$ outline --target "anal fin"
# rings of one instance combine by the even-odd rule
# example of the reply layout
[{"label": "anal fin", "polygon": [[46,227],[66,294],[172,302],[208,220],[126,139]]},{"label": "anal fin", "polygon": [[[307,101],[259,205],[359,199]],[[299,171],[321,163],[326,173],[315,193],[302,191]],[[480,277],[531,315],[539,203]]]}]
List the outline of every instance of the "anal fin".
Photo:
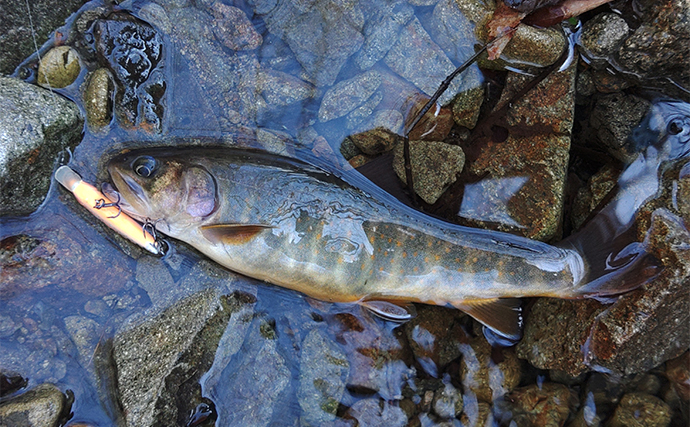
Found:
[{"label": "anal fin", "polygon": [[235,244],[239,244],[246,243],[262,231],[273,227],[259,224],[215,224],[213,225],[207,225],[200,228],[202,235],[212,243]]},{"label": "anal fin", "polygon": [[463,311],[481,323],[492,331],[497,336],[493,341],[501,345],[512,345],[521,339],[522,335],[523,322],[521,306],[521,300],[514,298],[506,298],[504,299],[485,299],[465,300],[457,303],[453,303],[453,306]]}]

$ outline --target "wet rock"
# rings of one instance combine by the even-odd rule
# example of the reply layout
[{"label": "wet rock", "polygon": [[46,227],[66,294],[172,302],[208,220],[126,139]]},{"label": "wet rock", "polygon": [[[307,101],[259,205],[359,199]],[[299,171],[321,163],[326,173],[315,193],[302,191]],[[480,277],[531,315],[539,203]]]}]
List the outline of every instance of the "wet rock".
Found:
[{"label": "wet rock", "polygon": [[503,55],[511,62],[517,62],[523,64],[536,65],[541,67],[545,67],[554,64],[561,56],[567,48],[567,41],[560,30],[552,27],[544,29],[538,29],[534,27],[522,24],[519,25],[515,34],[504,50]]},{"label": "wet rock", "polygon": [[360,106],[371,97],[381,84],[381,75],[377,71],[371,70],[347,80],[341,81],[327,91],[322,101],[318,115],[320,122],[326,122],[344,116]]},{"label": "wet rock", "polygon": [[[194,108],[204,107],[204,111],[199,120],[205,123],[217,122],[221,130],[237,130],[238,125],[256,125],[258,115],[266,110],[266,102],[259,92],[258,85],[265,77],[255,55],[237,55],[228,53],[217,41],[211,30],[211,16],[190,6],[186,8],[168,10],[170,20],[177,24],[172,27],[171,38],[180,48],[181,55],[189,62],[190,71],[203,88],[195,88],[196,94],[189,88],[185,89],[193,94]],[[197,85],[195,81],[190,81],[187,85]]]},{"label": "wet rock", "polygon": [[[540,300],[533,306],[527,319],[524,338],[517,346],[518,356],[526,358],[536,367],[551,369],[562,369],[575,376],[592,366],[609,370],[616,373],[628,374],[646,371],[668,359],[678,356],[690,342],[690,333],[685,326],[690,319],[690,291],[688,287],[690,272],[690,261],[686,252],[680,249],[690,242],[690,235],[679,219],[663,208],[658,208],[650,214],[650,226],[642,228],[648,231],[649,250],[662,262],[664,270],[647,286],[622,296],[611,306],[604,306],[594,301],[582,301]],[[645,313],[644,317],[634,313]],[[558,334],[554,329],[558,325]]]},{"label": "wet rock", "polygon": [[5,397],[9,395],[14,393],[23,388],[27,385],[28,381],[20,375],[14,372],[10,372],[2,369],[0,369],[0,397]]},{"label": "wet rock", "polygon": [[690,60],[690,7],[686,2],[675,0],[666,0],[659,2],[644,2],[642,9],[641,25],[635,29],[634,33],[628,37],[620,48],[617,57],[617,61],[625,70],[637,73],[647,77],[669,76],[679,84],[686,88],[690,87],[690,68],[686,66]]},{"label": "wet rock", "polygon": [[635,96],[617,93],[599,97],[594,106],[589,122],[598,140],[607,147],[610,153],[617,158],[626,162],[631,160],[633,156],[627,143],[633,131],[650,109],[651,105],[648,101]]},{"label": "wet rock", "polygon": [[[435,42],[441,47],[451,60],[458,64],[462,63],[475,53],[474,46],[476,39],[474,32],[474,23],[463,13],[454,0],[441,0],[435,5],[430,22],[430,32]],[[474,74],[473,80],[480,81],[478,66],[474,65],[463,73],[463,79],[468,79],[467,74]]]},{"label": "wet rock", "polygon": [[[409,81],[429,96],[433,95],[443,80],[456,68],[440,47],[434,42],[418,20],[414,17],[401,31],[397,41],[385,56],[384,61],[388,67],[396,73]],[[476,87],[480,85],[476,82],[465,82],[463,77],[454,79],[450,86],[438,101],[442,105],[447,103],[460,91],[461,87]],[[419,64],[426,64],[421,68]]]},{"label": "wet rock", "polygon": [[348,139],[362,152],[369,155],[377,155],[389,151],[393,148],[400,138],[400,137],[387,129],[382,127],[378,127],[367,131],[349,136]]},{"label": "wet rock", "polygon": [[665,374],[668,379],[671,383],[677,394],[684,401],[690,401],[690,351],[686,351],[684,354],[667,362]]},{"label": "wet rock", "polygon": [[[305,5],[285,3],[280,3],[263,17],[269,31],[284,40],[288,45],[305,71],[309,81],[319,87],[332,85],[341,69],[349,57],[360,48],[364,39],[361,33],[364,22],[364,17],[361,10],[357,4],[338,0],[318,0]],[[256,2],[255,13],[262,9],[269,9],[264,2]]]},{"label": "wet rock", "polygon": [[64,2],[56,3],[50,0],[40,0],[31,3],[29,11],[24,3],[2,2],[2,20],[0,24],[0,74],[5,75],[11,74],[19,64],[34,53],[36,45],[41,46],[47,41],[55,29],[64,24],[66,19],[86,2],[82,0],[69,0]]},{"label": "wet rock", "polygon": [[481,402],[477,402],[476,397],[469,406],[466,402],[463,412],[459,418],[463,426],[470,427],[479,427],[489,425],[492,420],[491,406],[487,403]]},{"label": "wet rock", "polygon": [[354,56],[355,63],[362,70],[367,70],[384,57],[391,47],[391,40],[396,40],[402,27],[406,25],[414,15],[414,11],[412,7],[405,2],[399,1],[394,1],[389,3],[384,2],[380,5],[373,6],[371,11],[367,11],[368,16],[363,28],[364,41],[360,50]]},{"label": "wet rock", "polygon": [[93,353],[103,333],[103,327],[93,320],[82,316],[69,316],[64,319],[67,332],[77,348],[79,357],[79,362],[83,368],[88,368],[93,357]]},{"label": "wet rock", "polygon": [[[13,78],[0,77],[0,109],[3,113],[0,117],[0,129],[4,129],[0,137],[0,215],[26,215],[34,211],[42,202],[47,192],[52,174],[53,164],[59,152],[68,147],[74,148],[81,138],[81,131],[83,120],[76,105],[56,94]],[[24,177],[33,177],[30,181]]]},{"label": "wet rock", "polygon": [[529,13],[539,8],[551,5],[557,4],[560,0],[504,0],[506,5],[514,9],[524,13]]},{"label": "wet rock", "polygon": [[[346,117],[346,123],[347,129],[354,133],[365,132],[376,127],[383,127],[394,133],[400,133],[402,128],[403,116],[398,110],[382,110],[380,104],[383,98],[381,91],[377,91],[360,105],[348,113]],[[392,125],[389,123],[380,123],[375,125],[374,117],[383,114],[387,112],[396,113],[400,115],[400,124],[396,123]]]},{"label": "wet rock", "polygon": [[314,329],[307,335],[302,344],[300,367],[300,384],[297,396],[303,412],[303,419],[307,425],[321,425],[326,422],[333,421],[345,390],[345,380],[349,370],[349,364],[344,354],[335,343],[320,330]]},{"label": "wet rock", "polygon": [[[465,155],[460,147],[433,141],[410,141],[410,158],[412,166],[412,176],[416,193],[427,203],[434,204],[450,184],[456,181],[458,175],[463,169],[465,162]],[[404,168],[403,145],[399,143],[395,150],[395,155],[393,166],[396,173],[401,180],[406,184],[406,176]]]},{"label": "wet rock", "polygon": [[214,17],[213,24],[213,32],[221,43],[230,49],[238,51],[256,49],[262,44],[263,40],[262,36],[256,31],[244,12],[238,8],[233,6],[229,6],[219,2],[215,2],[210,6],[210,10]]},{"label": "wet rock", "polygon": [[241,351],[242,357],[229,363],[218,375],[216,384],[212,387],[205,386],[204,390],[216,404],[219,425],[256,426],[268,426],[274,416],[279,416],[286,411],[280,397],[290,383],[291,373],[287,366],[287,361],[278,350],[275,332],[272,326],[263,319],[257,318],[251,325]]},{"label": "wet rock", "polygon": [[39,63],[37,78],[37,83],[42,86],[48,88],[63,88],[70,85],[75,81],[81,70],[80,62],[78,53],[72,48],[68,46],[58,46],[47,52]]},{"label": "wet rock", "polygon": [[545,383],[540,385],[536,384],[517,389],[506,396],[505,405],[498,413],[510,417],[512,423],[520,427],[531,427],[563,426],[570,414],[577,406],[578,402],[576,394],[563,384]]},{"label": "wet rock", "polygon": [[591,59],[607,58],[615,52],[623,40],[627,37],[629,30],[628,24],[620,15],[613,13],[601,13],[585,23],[583,26],[579,44],[584,50],[584,54]]},{"label": "wet rock", "polygon": [[575,200],[572,207],[571,218],[573,229],[576,230],[580,228],[591,213],[615,186],[619,175],[620,171],[610,165],[605,165],[594,175],[590,179],[586,186],[579,189]]},{"label": "wet rock", "polygon": [[214,290],[206,290],[193,295],[152,317],[134,326],[124,325],[114,339],[112,356],[116,367],[118,397],[122,405],[127,425],[150,426],[156,423],[169,424],[173,419],[178,426],[186,424],[188,415],[200,400],[199,378],[212,366],[216,349],[230,318],[254,297],[237,293],[221,298]]},{"label": "wet rock", "polygon": [[98,132],[110,124],[112,119],[114,87],[112,76],[108,70],[104,68],[100,68],[89,74],[83,97],[83,104],[86,111],[87,124],[92,131]]},{"label": "wet rock", "polygon": [[448,364],[462,355],[458,345],[469,342],[469,338],[463,329],[460,320],[464,315],[457,310],[423,305],[418,305],[417,310],[417,316],[404,324],[404,330],[411,348],[418,362],[430,376],[437,377],[443,372]]},{"label": "wet rock", "polygon": [[64,416],[69,413],[69,406],[66,397],[58,388],[51,384],[42,384],[16,397],[11,399],[0,404],[0,425],[7,426],[48,427],[57,427]]},{"label": "wet rock", "polygon": [[286,106],[297,102],[306,100],[314,96],[315,90],[312,85],[289,74],[273,70],[267,69],[260,71],[259,77],[257,83],[257,89],[262,95],[267,103],[273,106]]},{"label": "wet rock", "polygon": [[434,413],[443,419],[452,419],[460,416],[463,409],[463,405],[462,392],[454,387],[450,382],[449,378],[444,378],[444,387],[436,391],[431,405]]},{"label": "wet rock", "polygon": [[508,348],[501,349],[499,358],[494,362],[491,345],[482,337],[477,337],[468,344],[460,344],[459,348],[463,355],[460,370],[460,377],[466,394],[471,393],[475,395],[478,401],[489,403],[511,391],[519,384],[521,375],[521,365],[512,349]]},{"label": "wet rock", "polygon": [[472,89],[461,92],[454,99],[452,108],[454,121],[457,125],[466,127],[470,129],[474,128],[477,122],[484,96],[484,90],[482,86],[481,88]]},{"label": "wet rock", "polygon": [[162,73],[163,65],[163,51],[162,38],[154,28],[144,22],[124,14],[115,14],[106,19],[99,19],[94,25],[94,33],[96,48],[103,62],[107,64],[118,83],[115,104],[115,113],[121,125],[127,128],[139,127],[145,130],[156,132],[161,131],[164,111],[163,97],[166,91],[166,84]]},{"label": "wet rock", "polygon": [[664,427],[668,426],[671,420],[671,415],[669,406],[658,398],[649,394],[641,393],[628,393],[622,397],[620,402],[610,420],[608,421],[607,426],[614,427]]},{"label": "wet rock", "polygon": [[360,426],[383,427],[401,427],[407,425],[407,418],[401,408],[392,404],[385,400],[381,400],[373,398],[363,399],[357,402],[348,410],[347,415],[356,420]]},{"label": "wet rock", "polygon": [[[409,138],[412,140],[437,141],[443,141],[448,135],[453,125],[453,116],[452,109],[448,107],[438,108],[438,104],[429,110],[420,120],[414,128],[409,131]],[[424,98],[424,102],[417,103],[410,111],[406,125],[410,125],[412,120],[415,118],[418,111],[416,107],[421,110],[428,100]]]},{"label": "wet rock", "polygon": [[415,368],[408,368],[409,364],[402,360],[409,350],[403,346],[400,338],[382,330],[381,326],[371,319],[363,316],[358,317],[348,313],[341,313],[337,315],[333,326],[337,342],[341,344],[350,364],[350,370],[347,382],[349,391],[359,391],[370,394],[372,390],[387,401],[402,399],[402,388],[410,378],[415,376]]},{"label": "wet rock", "polygon": [[[468,225],[480,226],[519,233],[536,240],[548,240],[558,235],[571,138],[562,135],[570,133],[573,124],[575,67],[571,66],[565,71],[552,73],[524,96],[512,104],[507,113],[507,121],[502,124],[496,123],[491,129],[503,129],[504,135],[497,133],[474,142],[470,147],[473,158],[468,163],[469,171],[472,175],[483,178],[474,186],[477,190],[469,197],[467,185],[459,215],[467,220]],[[497,108],[506,103],[529,79],[511,72]]]}]

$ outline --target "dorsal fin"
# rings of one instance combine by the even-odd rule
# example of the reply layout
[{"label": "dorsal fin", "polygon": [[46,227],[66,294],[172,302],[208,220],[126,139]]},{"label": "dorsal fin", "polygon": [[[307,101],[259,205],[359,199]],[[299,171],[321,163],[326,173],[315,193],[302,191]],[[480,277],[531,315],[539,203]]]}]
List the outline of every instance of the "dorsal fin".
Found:
[{"label": "dorsal fin", "polygon": [[215,244],[219,243],[228,244],[240,244],[248,242],[260,232],[267,229],[274,228],[270,226],[258,224],[216,224],[203,226],[201,228],[202,235],[211,242]]},{"label": "dorsal fin", "polygon": [[399,323],[402,323],[416,317],[416,311],[412,305],[401,306],[391,302],[383,300],[366,300],[364,301],[360,301],[359,304],[377,316],[383,319]]},{"label": "dorsal fin", "polygon": [[467,300],[452,304],[457,308],[463,311],[508,341],[515,343],[521,339],[523,323],[521,305],[521,300],[514,298],[506,298],[504,299],[483,299]]}]

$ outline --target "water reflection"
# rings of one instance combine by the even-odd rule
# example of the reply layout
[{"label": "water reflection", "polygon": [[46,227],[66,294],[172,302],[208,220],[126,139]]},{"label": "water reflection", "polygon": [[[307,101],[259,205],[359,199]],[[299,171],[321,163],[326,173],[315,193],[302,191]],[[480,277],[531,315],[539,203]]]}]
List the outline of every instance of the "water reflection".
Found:
[{"label": "water reflection", "polygon": [[[41,209],[26,220],[1,220],[0,368],[22,374],[32,386],[48,381],[76,394],[71,421],[107,426],[129,417],[130,425],[155,420],[184,425],[224,425],[437,425],[449,422],[480,426],[491,417],[493,399],[523,384],[510,398],[532,403],[543,398],[556,409],[549,413],[564,424],[569,408],[553,399],[570,400],[567,387],[543,384],[555,392],[545,398],[532,384],[536,369],[522,367],[512,349],[495,355],[468,318],[453,310],[422,308],[418,317],[403,325],[376,319],[357,307],[323,304],[226,272],[178,241],[165,259],[150,257],[88,217],[66,192],[53,187]],[[483,2],[423,1],[285,1],[259,0],[246,2],[126,1],[115,7],[98,1],[87,4],[63,33],[79,53],[84,69],[75,83],[57,91],[77,103],[86,113],[88,126],[70,164],[90,183],[104,177],[103,164],[111,152],[147,145],[173,145],[182,136],[189,142],[252,146],[284,154],[294,153],[296,145],[339,165],[347,165],[340,154],[365,159],[392,145],[444,77],[472,53],[478,43],[473,30],[490,15]],[[483,74],[475,65],[454,82],[439,106],[430,112],[412,138],[440,141],[474,126],[483,97]],[[510,212],[511,199],[530,181],[527,175],[465,183],[459,216],[522,228],[529,224]],[[322,230],[336,245],[351,245],[353,258],[372,249],[359,228],[352,230],[335,221]],[[586,423],[605,408],[613,410],[615,397],[604,403],[588,391],[582,412]],[[531,422],[529,407],[493,409],[506,424],[517,415]],[[294,218],[285,218],[274,231],[300,239]],[[641,201],[626,205],[620,221],[627,225]],[[658,118],[652,118],[648,128],[659,133]],[[654,135],[642,134],[638,141],[654,141]]]}]

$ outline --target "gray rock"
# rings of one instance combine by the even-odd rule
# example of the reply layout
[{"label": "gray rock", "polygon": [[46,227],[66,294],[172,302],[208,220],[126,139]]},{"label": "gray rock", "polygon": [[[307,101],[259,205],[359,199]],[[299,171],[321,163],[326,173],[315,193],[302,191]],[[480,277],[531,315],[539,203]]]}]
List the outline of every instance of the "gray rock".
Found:
[{"label": "gray rock", "polygon": [[93,353],[103,333],[103,327],[93,320],[83,316],[69,316],[64,319],[67,332],[77,348],[79,355],[79,362],[83,368],[88,369],[92,359]]},{"label": "gray rock", "polygon": [[391,47],[391,40],[396,40],[402,27],[407,24],[414,15],[414,11],[412,7],[405,2],[399,1],[389,3],[385,3],[371,11],[367,11],[368,17],[363,29],[364,38],[364,42],[361,48],[354,56],[355,62],[362,71],[370,68],[377,62],[383,58]]},{"label": "gray rock", "polygon": [[262,37],[255,29],[243,11],[236,7],[226,5],[220,2],[214,2],[210,7],[211,12],[215,18],[212,23],[214,33],[220,42],[227,47],[233,50],[251,50],[255,49],[261,45],[263,41]]},{"label": "gray rock", "polygon": [[0,23],[0,74],[11,74],[20,63],[35,52],[35,46],[42,46],[48,39],[50,35],[55,29],[64,24],[66,19],[80,8],[87,1],[81,0],[69,0],[62,2],[56,2],[49,0],[32,1],[28,10],[26,3],[7,0],[1,0],[0,5],[2,12],[2,19]]},{"label": "gray rock", "polygon": [[690,4],[684,1],[674,0],[646,2],[643,6],[642,22],[620,47],[616,60],[623,69],[648,77],[668,76],[686,89],[690,86],[690,68],[688,64],[690,60]]},{"label": "gray rock", "polygon": [[[397,41],[384,58],[385,63],[395,72],[412,83],[429,96],[433,95],[443,80],[456,68],[440,47],[430,37],[417,18],[413,18],[402,30]],[[445,104],[453,98],[459,91],[462,85],[462,79],[454,79],[447,91],[438,99],[441,105]]]},{"label": "gray rock", "polygon": [[329,121],[344,116],[352,111],[370,98],[379,87],[381,83],[381,74],[374,70],[371,70],[358,75],[350,79],[339,82],[327,91],[323,98],[318,115],[321,122]]},{"label": "gray rock", "polygon": [[622,41],[627,37],[629,30],[628,24],[620,15],[613,13],[601,13],[584,24],[580,38],[579,44],[585,49],[585,54],[592,59],[597,58],[606,58],[615,53]]},{"label": "gray rock", "polygon": [[436,391],[432,403],[432,407],[435,413],[442,418],[447,419],[452,419],[461,415],[463,408],[463,404],[462,391],[454,387],[450,382],[450,377],[444,379],[444,386]]},{"label": "gray rock", "polygon": [[113,360],[117,368],[118,397],[122,405],[127,425],[142,427],[155,425],[155,423],[184,425],[191,410],[201,398],[201,391],[198,382],[202,374],[211,367],[217,346],[229,320],[245,304],[253,301],[253,297],[238,293],[221,298],[215,290],[205,290],[189,297],[134,326],[124,325],[114,339],[113,348]]},{"label": "gray rock", "polygon": [[[463,62],[475,53],[474,46],[477,40],[474,31],[474,24],[461,11],[458,7],[455,0],[441,0],[436,5],[433,12],[430,23],[430,32],[433,37],[435,42],[441,47],[451,60],[459,64]],[[476,64],[471,67],[476,70]]]},{"label": "gray rock", "polygon": [[268,427],[273,416],[283,413],[278,400],[290,382],[291,374],[284,357],[278,352],[275,331],[264,319],[256,318],[249,328],[249,332],[241,351],[241,358],[227,365],[222,371],[217,373],[216,385],[212,387],[204,386],[204,393],[215,402],[218,415],[218,425],[255,427]]},{"label": "gray rock", "polygon": [[300,382],[298,394],[298,399],[303,412],[303,417],[308,425],[322,425],[326,422],[333,421],[345,390],[345,382],[349,369],[349,364],[344,353],[335,342],[318,329],[314,329],[307,335],[302,344],[300,367]]},{"label": "gray rock", "polygon": [[618,93],[600,96],[596,101],[589,122],[594,131],[597,138],[608,148],[609,152],[617,158],[626,162],[630,160],[634,153],[630,153],[627,143],[632,132],[649,110],[651,105],[647,100],[631,95]]},{"label": "gray rock", "polygon": [[339,0],[317,0],[304,5],[284,3],[278,5],[263,17],[270,32],[280,37],[288,44],[306,73],[307,79],[318,87],[332,85],[341,69],[349,57],[360,48],[364,40],[361,32],[364,22],[364,18],[358,4]]},{"label": "gray rock", "polygon": [[403,411],[399,406],[395,406],[387,401],[381,401],[375,398],[363,399],[355,403],[348,411],[348,415],[358,421],[358,426],[381,427],[401,427],[407,425],[407,417]]},{"label": "gray rock", "polygon": [[65,396],[58,388],[51,384],[45,383],[38,386],[26,392],[19,396],[0,404],[0,425],[9,427],[13,426],[32,427],[57,427],[62,417],[68,413],[69,409]]},{"label": "gray rock", "polygon": [[372,118],[377,108],[383,99],[383,95],[381,90],[379,90],[366,100],[364,103],[347,114],[346,121],[347,129],[353,132],[360,132],[368,130],[375,126],[371,125]]},{"label": "gray rock", "polygon": [[[410,141],[410,155],[412,167],[412,176],[415,191],[426,203],[434,204],[450,184],[456,181],[458,174],[462,171],[465,161],[465,155],[460,147],[434,141]],[[395,156],[393,166],[396,173],[401,180],[406,183],[406,176],[404,168],[403,151],[403,145],[399,143],[395,150]]]},{"label": "gray rock", "polygon": [[53,166],[59,152],[67,148],[74,148],[81,138],[83,120],[76,105],[54,93],[16,79],[0,77],[0,110],[4,112],[0,116],[0,196],[0,215],[26,215],[35,210],[42,202],[47,192],[51,179]]},{"label": "gray rock", "polygon": [[266,102],[273,106],[285,106],[314,97],[316,91],[312,85],[289,74],[275,70],[265,69],[260,72],[259,85],[257,89],[260,91]]}]

